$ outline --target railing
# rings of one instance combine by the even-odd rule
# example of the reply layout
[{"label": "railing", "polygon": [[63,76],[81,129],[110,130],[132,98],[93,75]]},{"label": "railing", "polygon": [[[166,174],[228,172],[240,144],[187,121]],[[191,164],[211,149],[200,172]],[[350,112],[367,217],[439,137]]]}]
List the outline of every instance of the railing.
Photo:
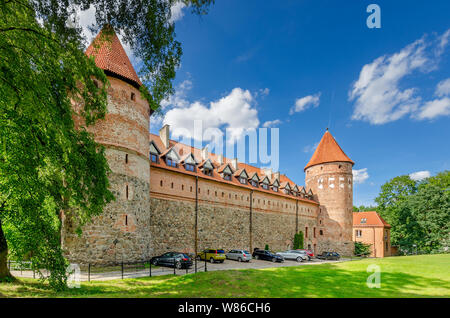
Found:
[{"label": "railing", "polygon": [[[153,265],[150,260],[131,262],[123,262],[109,265],[89,263],[87,264],[71,264],[73,269],[78,269],[78,272],[80,281],[85,281],[106,280],[156,276],[169,275],[177,275],[194,274],[198,272],[208,272],[208,266],[207,261],[201,261],[194,258],[192,266],[184,268],[177,268],[175,258],[173,264],[164,266],[162,265]],[[46,277],[50,274],[48,270],[44,269],[38,270],[34,269],[31,262],[21,262],[8,260],[8,267],[14,276],[19,277],[36,278],[41,276]]]}]

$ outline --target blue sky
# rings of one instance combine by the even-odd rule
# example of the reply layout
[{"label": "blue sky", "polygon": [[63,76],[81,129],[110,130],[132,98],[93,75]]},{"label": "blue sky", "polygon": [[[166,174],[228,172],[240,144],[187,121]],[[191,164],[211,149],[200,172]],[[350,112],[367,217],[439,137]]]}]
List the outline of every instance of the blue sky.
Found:
[{"label": "blue sky", "polygon": [[[300,1],[217,0],[206,17],[193,16],[187,8],[176,7],[176,26],[177,38],[183,45],[182,63],[174,83],[177,90],[175,96],[163,103],[164,118],[151,118],[151,131],[156,133],[164,122],[182,125],[198,116],[211,117],[210,125],[219,128],[249,126],[257,129],[269,121],[277,121],[271,125],[279,128],[280,171],[300,185],[304,184],[304,167],[312,155],[313,146],[319,141],[327,127],[350,158],[356,162],[354,169],[359,171],[354,197],[354,205],[371,205],[382,184],[395,176],[423,171],[420,175],[434,174],[450,168],[450,145],[448,127],[450,123],[450,80],[446,82],[450,77],[450,1],[433,1],[432,5],[424,1]],[[369,29],[366,25],[367,7],[372,2],[381,7],[381,29]]]}]

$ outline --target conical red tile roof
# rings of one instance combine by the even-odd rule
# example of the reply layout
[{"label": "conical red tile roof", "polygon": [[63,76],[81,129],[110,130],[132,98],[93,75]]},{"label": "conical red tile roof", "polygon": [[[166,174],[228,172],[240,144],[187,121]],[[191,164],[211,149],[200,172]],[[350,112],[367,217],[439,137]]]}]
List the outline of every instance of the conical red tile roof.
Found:
[{"label": "conical red tile roof", "polygon": [[[88,56],[94,56],[96,65],[100,68],[115,75],[128,80],[140,87],[142,84],[133,67],[115,31],[110,26],[106,25],[99,33],[87,49],[85,53]],[[105,36],[105,30],[110,27],[112,32],[111,36]]]},{"label": "conical red tile roof", "polygon": [[333,162],[349,162],[353,165],[354,163],[343,151],[329,131],[327,130],[323,136],[313,155],[308,163],[305,167],[304,170],[312,166],[324,163]]}]

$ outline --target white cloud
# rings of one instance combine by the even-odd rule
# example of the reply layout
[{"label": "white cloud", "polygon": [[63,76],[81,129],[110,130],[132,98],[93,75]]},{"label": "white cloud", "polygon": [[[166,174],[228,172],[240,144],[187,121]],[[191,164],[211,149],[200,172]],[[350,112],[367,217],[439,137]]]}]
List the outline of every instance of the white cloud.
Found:
[{"label": "white cloud", "polygon": [[418,172],[411,173],[409,176],[412,180],[419,181],[424,179],[430,177],[430,174],[431,175],[429,171],[416,171]]},{"label": "white cloud", "polygon": [[363,169],[356,170],[352,170],[353,176],[353,180],[354,184],[361,184],[365,182],[369,177],[369,175],[367,171],[367,168],[363,168]]},{"label": "white cloud", "polygon": [[[216,101],[210,102],[208,106],[198,101],[184,107],[179,107],[171,109],[166,113],[164,120],[164,124],[168,124],[174,127],[173,134],[174,138],[181,137],[193,138],[199,140],[205,137],[202,132],[209,128],[227,129],[227,134],[228,142],[233,142],[240,139],[247,131],[255,129],[259,126],[258,113],[254,106],[255,101],[252,95],[248,90],[244,90],[240,88],[234,88],[229,94]],[[199,122],[200,120],[203,125],[201,130],[194,126],[194,122]]]},{"label": "white cloud", "polygon": [[177,86],[175,90],[175,94],[170,96],[170,97],[161,101],[160,105],[163,110],[170,106],[173,107],[185,107],[189,106],[189,102],[186,98],[187,94],[188,91],[192,89],[192,81],[188,80],[185,80]]},{"label": "white cloud", "polygon": [[305,110],[310,107],[316,107],[319,105],[320,101],[320,97],[321,93],[318,93],[314,95],[310,95],[300,98],[296,99],[295,106],[294,106],[290,109],[290,113],[291,115],[295,113],[296,112],[300,112]]},{"label": "white cloud", "polygon": [[268,121],[264,122],[264,124],[262,126],[266,128],[277,126],[281,124],[282,122],[281,120],[277,119],[276,120]]},{"label": "white cloud", "polygon": [[171,17],[169,21],[171,23],[173,23],[179,20],[181,20],[184,15],[183,9],[187,6],[182,2],[176,2],[171,8]]},{"label": "white cloud", "polygon": [[436,90],[436,95],[440,97],[446,96],[450,95],[450,78],[447,79],[442,81],[438,83]]},{"label": "white cloud", "polygon": [[316,147],[317,148],[319,144],[319,142],[317,142],[312,145],[308,145],[303,148],[303,152],[308,153],[315,151]]},{"label": "white cloud", "polygon": [[450,115],[450,98],[448,97],[444,97],[446,98],[432,100],[427,102],[420,108],[420,112],[415,116],[418,119],[431,119],[435,118],[439,116]]},{"label": "white cloud", "polygon": [[[359,78],[353,85],[352,89],[349,95],[349,100],[355,101],[355,106],[352,119],[368,121],[372,124],[382,124],[400,119],[406,115],[420,119],[429,118],[416,115],[421,111],[422,99],[417,93],[417,89],[412,87],[401,89],[401,81],[413,73],[417,71],[425,73],[435,69],[437,64],[438,58],[442,53],[447,44],[450,30],[439,38],[436,46],[436,41],[432,42],[426,40],[422,38],[407,46],[395,54],[382,56],[374,60],[372,63],[364,65],[360,73]],[[433,54],[427,51],[428,47],[433,46],[438,49]],[[432,107],[426,104],[422,107]]]}]

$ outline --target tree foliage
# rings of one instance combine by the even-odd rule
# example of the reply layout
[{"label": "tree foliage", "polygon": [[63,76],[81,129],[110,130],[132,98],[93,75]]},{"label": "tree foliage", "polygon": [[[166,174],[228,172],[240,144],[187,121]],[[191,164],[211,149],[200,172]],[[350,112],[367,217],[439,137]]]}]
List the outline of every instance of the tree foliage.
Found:
[{"label": "tree foliage", "polygon": [[436,252],[448,247],[448,240],[450,228],[450,171],[444,171],[435,176],[423,180],[419,182],[411,179],[407,176],[402,176],[394,178],[382,186],[382,190],[379,195],[375,200],[379,206],[379,213],[391,226],[391,239],[392,245],[398,245],[402,250],[411,251],[414,245],[422,252]]},{"label": "tree foliage", "polygon": [[367,244],[362,242],[356,242],[355,240],[354,245],[354,255],[359,256],[367,256],[371,254],[371,244]]},{"label": "tree foliage", "polygon": [[294,239],[293,248],[296,249],[303,249],[304,243],[304,236],[302,231],[299,232],[294,235]]},{"label": "tree foliage", "polygon": [[362,205],[358,207],[357,206],[353,206],[353,211],[356,212],[374,211],[377,211],[378,206],[366,206]]},{"label": "tree foliage", "polygon": [[[170,7],[176,0],[143,0],[139,1],[111,0],[10,0],[0,2],[0,226],[0,278],[10,275],[6,267],[8,245],[10,257],[22,260],[26,258],[32,261],[35,269],[45,268],[50,270],[49,283],[56,288],[64,288],[66,281],[65,269],[67,264],[60,246],[61,218],[63,210],[65,217],[75,219],[79,233],[83,224],[102,212],[104,206],[113,199],[107,179],[108,165],[104,155],[104,150],[83,127],[75,128],[73,102],[80,106],[79,113],[86,125],[93,125],[95,121],[104,117],[106,110],[106,92],[108,81],[102,70],[96,67],[93,59],[85,56],[81,29],[70,22],[76,12],[94,6],[96,10],[96,28],[108,23],[122,33],[124,41],[128,42],[143,65],[140,74],[144,84],[140,90],[153,109],[157,108],[161,100],[172,93],[172,81],[181,56],[181,45],[175,40],[174,25],[170,21]],[[206,0],[182,1],[192,5],[196,13],[203,13],[210,1]],[[99,81],[101,85],[95,85],[93,77]]]}]

